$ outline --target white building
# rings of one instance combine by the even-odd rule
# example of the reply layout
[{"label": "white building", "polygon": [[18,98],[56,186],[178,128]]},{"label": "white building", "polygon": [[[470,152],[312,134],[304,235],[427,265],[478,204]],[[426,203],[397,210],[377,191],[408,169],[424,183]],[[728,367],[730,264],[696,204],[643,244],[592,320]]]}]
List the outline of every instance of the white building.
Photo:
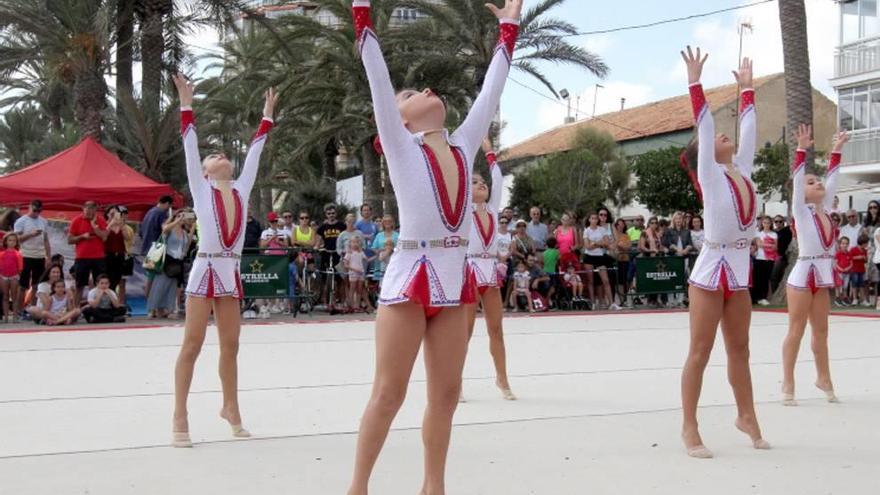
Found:
[{"label": "white building", "polygon": [[835,57],[835,73],[830,82],[838,92],[838,120],[840,128],[852,131],[851,141],[845,150],[841,170],[848,179],[841,190],[841,206],[863,210],[868,200],[880,197],[880,13],[878,0],[840,0],[839,28],[839,42]]}]

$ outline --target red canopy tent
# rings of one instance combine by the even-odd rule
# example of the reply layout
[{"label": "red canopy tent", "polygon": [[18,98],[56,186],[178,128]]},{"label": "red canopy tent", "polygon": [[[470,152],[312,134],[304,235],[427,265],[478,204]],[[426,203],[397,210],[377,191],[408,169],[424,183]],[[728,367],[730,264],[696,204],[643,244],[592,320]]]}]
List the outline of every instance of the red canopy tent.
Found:
[{"label": "red canopy tent", "polygon": [[92,200],[98,203],[99,210],[111,205],[120,204],[128,207],[130,220],[140,220],[148,209],[155,205],[161,195],[170,195],[175,198],[174,207],[182,206],[182,197],[166,184],[161,184],[137,172],[89,136],[75,146],[28,167],[0,177],[0,204],[12,207],[25,207],[34,199],[39,199],[43,202],[46,218],[59,220],[70,219],[79,213],[85,201]]}]

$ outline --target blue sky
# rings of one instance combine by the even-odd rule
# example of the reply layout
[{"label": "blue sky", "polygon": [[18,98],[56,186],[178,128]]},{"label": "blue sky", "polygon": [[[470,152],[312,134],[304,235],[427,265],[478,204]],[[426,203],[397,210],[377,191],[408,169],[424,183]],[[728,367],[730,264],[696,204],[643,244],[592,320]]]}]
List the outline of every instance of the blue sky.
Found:
[{"label": "blue sky", "polygon": [[[571,40],[601,56],[611,71],[603,82],[586,71],[566,66],[545,65],[541,67],[557,89],[565,88],[571,93],[572,107],[576,106],[576,96],[580,95],[581,118],[588,118],[592,112],[594,86],[597,82],[606,87],[598,92],[597,115],[619,109],[621,97],[626,98],[626,106],[631,107],[686,92],[686,75],[678,53],[687,44],[704,46],[711,54],[704,73],[704,82],[711,86],[733,82],[731,72],[737,65],[738,40],[737,27],[741,20],[750,20],[754,26],[754,33],[745,35],[742,54],[755,58],[756,77],[783,71],[783,62],[777,3],[773,2],[742,10],[650,28],[603,35],[576,37]],[[755,0],[638,0],[607,2],[568,0],[563,6],[551,12],[552,16],[568,20],[582,32],[650,22],[747,4]],[[502,117],[506,124],[501,143],[505,147],[561,124],[566,113],[566,106],[547,100],[509,81],[502,100]],[[834,92],[828,82],[833,70],[833,55],[838,39],[838,8],[832,0],[806,0],[813,85],[834,100]],[[511,77],[549,95],[549,91],[525,73],[513,71]],[[525,8],[535,4],[538,0],[525,0]]]}]

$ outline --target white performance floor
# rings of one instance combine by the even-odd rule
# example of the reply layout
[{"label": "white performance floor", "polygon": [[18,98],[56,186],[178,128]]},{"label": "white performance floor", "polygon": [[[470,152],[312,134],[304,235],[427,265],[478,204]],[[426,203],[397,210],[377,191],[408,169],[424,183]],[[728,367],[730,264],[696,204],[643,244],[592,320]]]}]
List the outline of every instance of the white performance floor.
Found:
[{"label": "white performance floor", "polygon": [[[479,323],[465,372],[465,402],[457,410],[448,470],[448,495],[691,494],[880,494],[880,318],[832,317],[831,351],[833,376],[841,404],[826,404],[812,384],[815,374],[807,336],[797,372],[800,406],[792,409],[779,405],[781,345],[787,322],[785,313],[754,313],[752,332],[752,368],[759,419],[773,450],[756,452],[733,426],[735,410],[726,377],[721,337],[706,375],[700,413],[703,438],[717,456],[712,461],[687,458],[680,443],[679,380],[688,340],[686,313],[631,314],[525,317],[505,320],[512,386],[520,401],[504,402],[496,389],[483,323]],[[0,335],[0,494],[292,494],[343,495],[350,475],[359,417],[369,393],[373,367],[372,322],[340,322],[249,326],[243,332],[240,362],[241,403],[245,424],[256,436],[250,440],[231,440],[227,425],[216,416],[220,405],[216,336],[211,334],[198,364],[189,411],[194,449],[169,448],[172,403],[172,369],[182,332],[181,327]],[[376,469],[371,493],[415,495],[421,483],[422,465],[419,425],[425,400],[422,362],[418,362],[406,404],[398,416]]]}]

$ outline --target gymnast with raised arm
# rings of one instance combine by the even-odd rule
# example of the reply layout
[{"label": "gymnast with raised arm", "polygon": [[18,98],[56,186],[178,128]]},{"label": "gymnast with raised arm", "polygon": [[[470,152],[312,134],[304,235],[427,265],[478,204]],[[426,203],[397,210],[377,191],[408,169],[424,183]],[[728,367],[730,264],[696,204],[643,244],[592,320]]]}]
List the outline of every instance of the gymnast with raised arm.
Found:
[{"label": "gymnast with raised arm", "polygon": [[735,426],[749,436],[754,449],[766,449],[771,446],[762,437],[755,411],[749,361],[749,332],[752,307],[749,290],[751,265],[750,248],[755,229],[757,199],[751,179],[757,137],[751,60],[744,58],[735,76],[741,90],[739,151],[735,153],[735,144],[727,135],[715,133],[714,119],[700,83],[703,67],[708,55],[702,56],[699,47],[694,54],[690,46],[681,55],[687,67],[691,99],[698,133],[686,150],[689,166],[697,168],[697,177],[704,201],[705,241],[689,277],[690,348],[682,374],[683,440],[689,457],[710,458],[714,455],[704,445],[698,429],[697,410],[703,379],[720,321],[726,351],[728,379],[733,389],[737,408]]},{"label": "gymnast with raised arm", "polygon": [[809,321],[812,334],[811,347],[814,355],[817,374],[816,386],[823,391],[828,402],[837,402],[830,374],[828,346],[828,317],[830,309],[830,292],[834,287],[833,265],[837,233],[829,215],[836,191],[842,149],[850,136],[845,132],[839,133],[832,152],[824,185],[820,178],[806,172],[806,152],[813,146],[812,129],[810,125],[800,125],[796,135],[798,149],[791,170],[793,184],[792,211],[798,246],[798,259],[788,278],[787,291],[789,330],[783,345],[783,405],[796,406],[794,369],[807,322]]},{"label": "gymnast with raised arm", "polygon": [[172,446],[177,447],[192,447],[189,431],[187,401],[196,361],[203,343],[212,309],[217,326],[220,348],[219,370],[223,399],[220,416],[229,422],[234,437],[249,437],[250,433],[243,428],[238,399],[237,359],[240,331],[240,300],[243,296],[240,274],[240,261],[244,240],[245,215],[249,197],[257,175],[260,156],[273,122],[272,118],[277,96],[273,88],[266,92],[262,120],[253,139],[238,180],[233,178],[233,165],[223,153],[214,153],[200,160],[193,110],[193,84],[180,74],[174,77],[181,105],[181,126],[188,181],[198,222],[200,236],[197,256],[193,264],[186,289],[186,314],[184,338],[175,368],[175,401]]},{"label": "gymnast with raised arm", "polygon": [[352,5],[358,48],[368,77],[379,136],[399,208],[400,237],[383,279],[376,322],[376,368],[372,394],[361,420],[354,471],[348,495],[367,495],[370,476],[393,420],[403,402],[416,357],[423,342],[428,402],[423,421],[424,475],[421,495],[441,495],[445,493],[445,469],[453,416],[458,402],[467,344],[467,311],[463,305],[475,303],[475,288],[468,282],[466,256],[472,219],[470,193],[473,160],[497,110],[510,67],[523,0],[505,0],[504,8],[486,4],[500,21],[500,35],[482,89],[461,126],[450,134],[445,129],[446,109],[443,101],[429,89],[395,92],[372,22],[369,0],[353,0]]},{"label": "gymnast with raised arm", "polygon": [[[496,372],[496,385],[500,390],[503,398],[507,400],[517,400],[511,389],[507,373],[506,354],[502,325],[503,315],[503,298],[500,291],[505,278],[499,274],[499,238],[497,225],[503,190],[503,176],[490,142],[487,137],[482,143],[491,176],[491,190],[486,184],[484,179],[478,174],[473,175],[472,186],[473,220],[467,257],[469,270],[472,277],[472,283],[477,287],[477,295],[481,302],[490,343],[490,351]],[[476,317],[476,305],[467,305],[468,329],[468,338],[472,338]]]}]

